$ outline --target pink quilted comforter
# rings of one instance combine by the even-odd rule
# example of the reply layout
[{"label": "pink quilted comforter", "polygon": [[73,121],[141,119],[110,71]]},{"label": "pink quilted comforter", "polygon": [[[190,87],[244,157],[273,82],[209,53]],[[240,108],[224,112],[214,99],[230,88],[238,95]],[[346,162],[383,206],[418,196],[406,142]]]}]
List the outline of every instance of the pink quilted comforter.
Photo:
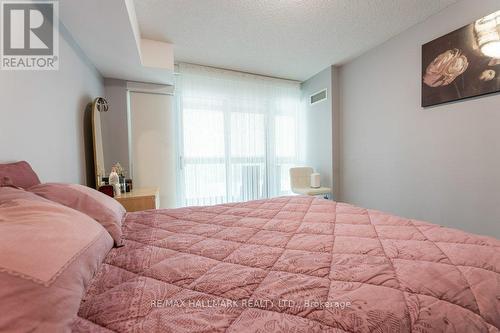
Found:
[{"label": "pink quilted comforter", "polygon": [[111,251],[85,295],[73,329],[77,332],[390,332],[500,332],[500,241],[426,223],[397,217],[379,212],[310,197],[283,197],[267,200],[213,206],[139,212],[129,214],[124,226],[125,246]]}]

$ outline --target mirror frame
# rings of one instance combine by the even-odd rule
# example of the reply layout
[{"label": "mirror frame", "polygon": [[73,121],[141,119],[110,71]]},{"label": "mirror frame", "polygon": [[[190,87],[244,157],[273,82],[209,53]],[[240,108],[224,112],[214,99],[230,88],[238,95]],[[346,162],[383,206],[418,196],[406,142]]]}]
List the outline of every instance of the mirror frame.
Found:
[{"label": "mirror frame", "polygon": [[[93,151],[94,165],[95,185],[98,190],[100,184],[102,180],[102,175],[100,173],[98,159],[104,164],[104,156],[102,138],[102,123],[100,117],[100,112],[107,112],[109,108],[108,103],[103,97],[97,97],[92,103],[91,117],[92,127]],[[98,129],[100,132],[100,143],[96,142],[98,141]],[[96,122],[99,116],[99,130],[97,127]],[[98,150],[98,144],[102,147]],[[102,166],[103,170],[105,170],[103,164]]]}]

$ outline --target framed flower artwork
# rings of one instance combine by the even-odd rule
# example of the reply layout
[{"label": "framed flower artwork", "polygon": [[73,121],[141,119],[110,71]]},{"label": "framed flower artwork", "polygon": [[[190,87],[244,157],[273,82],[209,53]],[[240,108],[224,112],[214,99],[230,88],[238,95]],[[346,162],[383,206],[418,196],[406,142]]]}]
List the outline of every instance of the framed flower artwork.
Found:
[{"label": "framed flower artwork", "polygon": [[475,97],[500,91],[500,11],[497,11],[455,31],[422,45],[422,106],[426,107],[467,98]]}]

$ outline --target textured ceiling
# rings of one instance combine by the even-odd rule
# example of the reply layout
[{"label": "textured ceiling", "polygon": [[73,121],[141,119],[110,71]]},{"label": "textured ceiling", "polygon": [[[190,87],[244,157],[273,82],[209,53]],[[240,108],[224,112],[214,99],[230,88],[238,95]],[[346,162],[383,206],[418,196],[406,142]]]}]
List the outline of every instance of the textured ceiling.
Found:
[{"label": "textured ceiling", "polygon": [[457,0],[134,0],[142,37],[174,43],[176,61],[188,62],[238,70],[291,79],[304,80],[330,65],[343,63],[381,43],[455,2]]}]

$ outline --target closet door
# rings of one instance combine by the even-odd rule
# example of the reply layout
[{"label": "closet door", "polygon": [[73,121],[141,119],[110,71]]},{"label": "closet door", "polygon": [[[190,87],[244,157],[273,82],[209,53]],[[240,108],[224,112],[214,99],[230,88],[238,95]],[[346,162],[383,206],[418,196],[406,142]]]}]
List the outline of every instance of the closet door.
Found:
[{"label": "closet door", "polygon": [[129,99],[130,125],[131,133],[132,175],[135,188],[152,187],[160,187],[160,208],[173,208],[176,204],[176,162],[174,124],[173,97],[169,95],[138,92],[129,92]]}]

